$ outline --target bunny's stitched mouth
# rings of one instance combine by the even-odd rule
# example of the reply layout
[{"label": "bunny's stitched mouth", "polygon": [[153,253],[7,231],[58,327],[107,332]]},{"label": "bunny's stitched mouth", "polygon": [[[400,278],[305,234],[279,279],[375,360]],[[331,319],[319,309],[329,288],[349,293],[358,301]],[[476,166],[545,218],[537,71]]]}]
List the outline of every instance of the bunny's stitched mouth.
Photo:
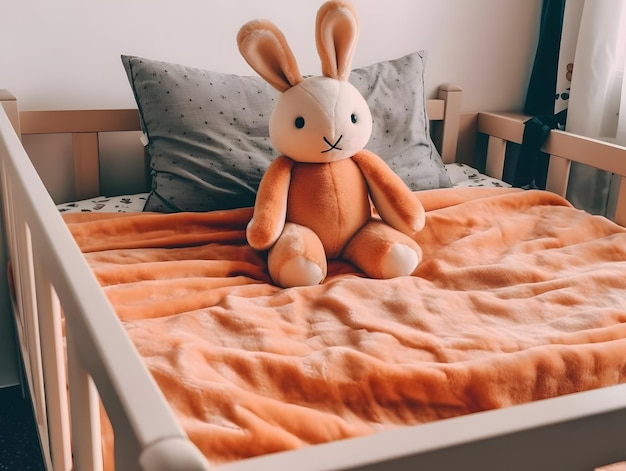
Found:
[{"label": "bunny's stitched mouth", "polygon": [[340,135],[336,142],[333,145],[324,135],[323,139],[330,147],[327,149],[322,151],[321,153],[325,153],[334,150],[342,150],[338,145],[343,136],[344,135]]}]

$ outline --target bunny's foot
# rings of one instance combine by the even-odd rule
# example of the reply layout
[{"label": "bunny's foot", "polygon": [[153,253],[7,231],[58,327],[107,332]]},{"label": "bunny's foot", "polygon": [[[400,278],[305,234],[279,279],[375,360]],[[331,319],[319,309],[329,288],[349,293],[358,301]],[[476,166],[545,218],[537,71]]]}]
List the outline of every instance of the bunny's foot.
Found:
[{"label": "bunny's foot", "polygon": [[412,274],[419,264],[421,256],[421,249],[419,253],[414,248],[404,244],[397,242],[392,245],[387,253],[381,260],[380,267],[381,278],[392,278],[400,276],[407,276]]},{"label": "bunny's foot", "polygon": [[309,286],[321,283],[327,275],[327,265],[325,252],[319,237],[309,228],[292,223],[287,223],[281,235],[269,253],[268,266],[270,274],[275,283],[285,288],[297,286]]},{"label": "bunny's foot", "polygon": [[344,251],[343,257],[349,260],[362,270],[365,274],[373,278],[385,279],[410,275],[415,271],[422,258],[422,251],[418,244],[410,237],[377,220],[372,220],[361,229],[350,241]]}]

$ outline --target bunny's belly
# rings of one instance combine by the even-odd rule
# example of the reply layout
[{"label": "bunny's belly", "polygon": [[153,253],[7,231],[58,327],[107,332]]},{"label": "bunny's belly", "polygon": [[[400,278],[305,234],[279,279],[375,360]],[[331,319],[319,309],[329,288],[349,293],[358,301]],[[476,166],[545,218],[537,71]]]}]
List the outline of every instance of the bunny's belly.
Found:
[{"label": "bunny's belly", "polygon": [[366,183],[359,168],[351,158],[334,162],[318,164],[306,163],[296,163],[293,168],[288,200],[287,220],[309,227],[320,237],[328,257],[333,258],[339,256],[346,243],[371,217],[371,212]]}]

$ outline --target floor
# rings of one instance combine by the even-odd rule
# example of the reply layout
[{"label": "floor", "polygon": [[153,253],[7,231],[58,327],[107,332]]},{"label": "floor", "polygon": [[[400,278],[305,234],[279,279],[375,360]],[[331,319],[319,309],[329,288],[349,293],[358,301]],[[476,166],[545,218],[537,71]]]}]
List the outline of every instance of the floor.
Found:
[{"label": "floor", "polygon": [[22,395],[22,386],[0,388],[0,471],[23,471],[32,470],[37,471],[45,469],[41,453],[31,406],[30,399]]}]

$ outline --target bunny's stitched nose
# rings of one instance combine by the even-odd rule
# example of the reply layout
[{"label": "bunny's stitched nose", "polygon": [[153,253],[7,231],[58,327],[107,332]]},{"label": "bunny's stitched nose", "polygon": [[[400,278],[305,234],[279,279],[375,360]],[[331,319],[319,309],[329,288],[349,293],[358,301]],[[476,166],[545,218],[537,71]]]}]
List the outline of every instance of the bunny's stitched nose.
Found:
[{"label": "bunny's stitched nose", "polygon": [[343,136],[344,135],[340,135],[336,142],[334,144],[331,142],[324,136],[323,139],[330,147],[327,149],[322,151],[322,153],[331,152],[329,151],[336,150],[342,150],[338,145]]}]

